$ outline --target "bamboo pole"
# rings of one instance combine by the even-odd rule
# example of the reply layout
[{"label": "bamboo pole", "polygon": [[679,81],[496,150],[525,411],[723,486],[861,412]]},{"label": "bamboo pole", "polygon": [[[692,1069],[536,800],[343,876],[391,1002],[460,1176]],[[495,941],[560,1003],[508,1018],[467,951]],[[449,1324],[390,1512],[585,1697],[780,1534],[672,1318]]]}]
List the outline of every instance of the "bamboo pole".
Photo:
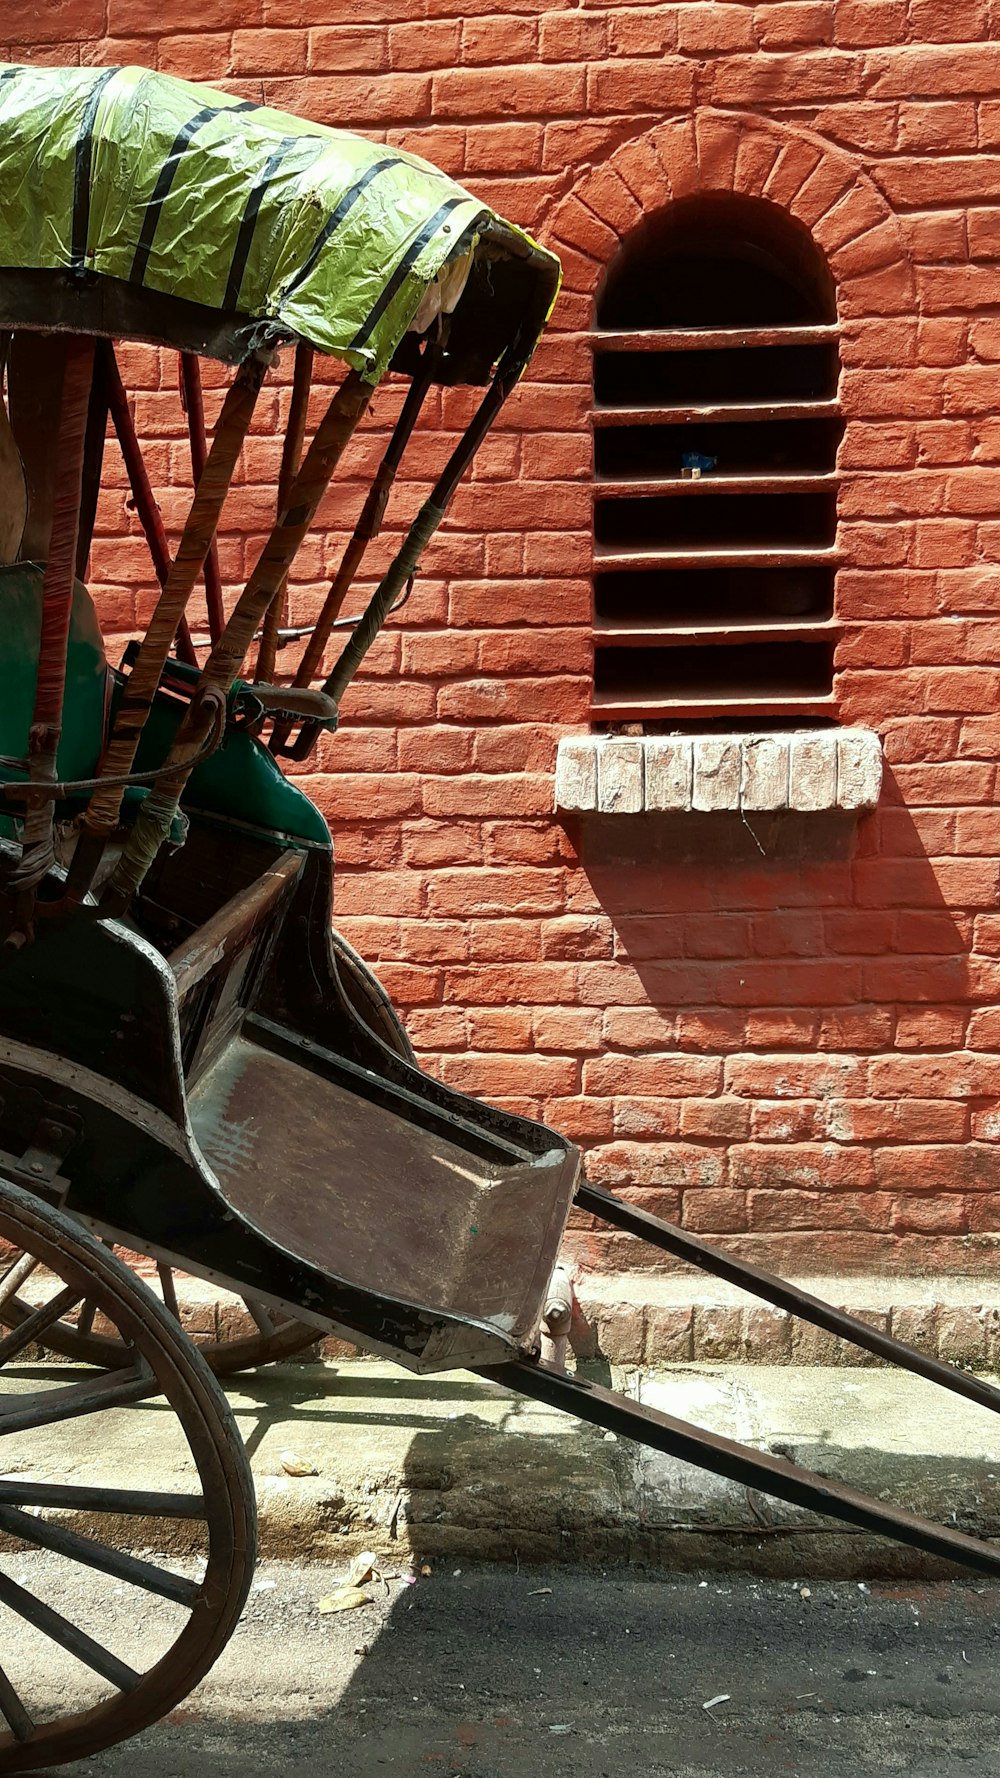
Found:
[{"label": "bamboo pole", "polygon": [[375,591],[364,614],[322,688],[337,704],[381,629],[387,615],[409,579],[416,574],[422,552],[440,524],[459,483],[496,416],[519,377],[524,364],[513,348],[509,348],[484,396],[468,429],[450,456],[429,497],[413,521],[401,547]]}]

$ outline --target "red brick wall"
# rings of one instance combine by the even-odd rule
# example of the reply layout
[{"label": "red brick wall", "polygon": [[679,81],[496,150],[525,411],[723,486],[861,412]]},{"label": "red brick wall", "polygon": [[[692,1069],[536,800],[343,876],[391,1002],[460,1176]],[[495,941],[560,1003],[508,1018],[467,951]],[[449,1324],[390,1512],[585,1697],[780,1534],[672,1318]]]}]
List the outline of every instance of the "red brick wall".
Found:
[{"label": "red brick wall", "polygon": [[[1000,420],[1000,7],[995,0],[798,0],[558,7],[517,0],[499,17],[482,1],[390,0],[173,0],[169,34],[145,0],[7,0],[9,58],[147,62],[421,151],[563,252],[568,280],[552,333],[456,504],[406,612],[383,640],[309,786],[333,822],[339,855],[338,919],[396,996],[428,1065],[453,1084],[549,1119],[588,1148],[591,1173],[686,1223],[798,1268],[987,1269],[999,1228],[1000,826],[994,806],[1000,738]],[[603,853],[551,815],[554,754],[560,734],[587,727],[589,682],[590,454],[586,330],[602,266],[642,211],[695,189],[762,192],[806,221],[831,259],[843,328],[838,687],[841,719],[879,728],[888,766],[882,803],[843,850],[807,829],[797,852],[769,859],[728,841],[713,855],[666,851],[651,826]],[[266,395],[221,549],[228,576],[244,572],[274,507],[282,387]],[[170,372],[137,351],[138,417],[169,521],[176,525],[187,464]],[[107,615],[123,631],[133,622],[146,559],[120,489],[105,504],[94,572]],[[298,569],[294,608],[314,610],[358,493],[348,478]],[[455,393],[431,417],[448,429],[469,406]],[[618,1264],[618,1246],[585,1242],[588,1264]],[[420,438],[415,478],[430,474],[438,446]],[[355,459],[356,476],[375,455],[376,428]]]}]

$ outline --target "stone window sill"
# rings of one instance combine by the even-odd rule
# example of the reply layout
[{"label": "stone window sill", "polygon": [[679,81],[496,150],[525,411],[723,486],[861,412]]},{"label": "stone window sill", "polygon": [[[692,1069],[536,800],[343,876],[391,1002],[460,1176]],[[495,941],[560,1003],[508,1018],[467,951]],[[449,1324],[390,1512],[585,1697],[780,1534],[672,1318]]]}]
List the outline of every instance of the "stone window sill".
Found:
[{"label": "stone window sill", "polygon": [[556,809],[564,813],[637,814],[696,812],[863,812],[876,807],[882,782],[882,749],[878,735],[864,728],[831,728],[754,734],[681,736],[572,736],[559,742],[555,787]]}]

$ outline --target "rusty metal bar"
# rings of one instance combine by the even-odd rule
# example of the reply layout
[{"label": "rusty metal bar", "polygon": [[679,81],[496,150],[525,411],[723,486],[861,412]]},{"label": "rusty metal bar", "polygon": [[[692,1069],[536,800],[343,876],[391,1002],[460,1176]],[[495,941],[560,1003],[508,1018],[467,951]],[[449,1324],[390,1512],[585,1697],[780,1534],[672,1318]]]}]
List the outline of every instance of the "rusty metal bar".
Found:
[{"label": "rusty metal bar", "polygon": [[418,571],[422,551],[433,537],[467,468],[521,373],[524,364],[513,347],[502,360],[468,428],[448,460],[431,493],[411,525],[401,547],[370,600],[367,609],[323,687],[338,704],[405,585]]},{"label": "rusty metal bar", "polygon": [[1000,1550],[978,1539],[926,1520],[786,1461],[719,1436],[579,1378],[566,1376],[538,1363],[515,1361],[481,1370],[481,1374],[511,1390],[567,1412],[590,1423],[749,1488],[911,1546],[995,1578],[1000,1576]]},{"label": "rusty metal bar", "polygon": [[[133,667],[119,709],[114,732],[102,764],[101,779],[118,778],[131,771],[140,738],[176,632],[213,537],[267,367],[265,357],[254,354],[241,365],[227,395],[205,467],[194,496],[176,556]],[[117,823],[123,792],[119,786],[107,785],[95,792],[87,811],[81,839],[102,841]],[[73,883],[73,893],[79,898],[91,881],[100,856],[99,848],[87,847],[86,868]]]},{"label": "rusty metal bar", "polygon": [[[200,365],[197,354],[182,351],[179,355],[180,393],[187,420],[192,468],[192,477],[195,489],[201,481],[208,455]],[[213,644],[217,642],[225,626],[225,617],[217,540],[214,532],[203,565],[208,623]]]},{"label": "rusty metal bar", "polygon": [[284,853],[264,874],[228,901],[180,947],[170,954],[167,960],[174,974],[178,1000],[182,998],[214,968],[237,950],[247,936],[291,889],[301,872],[305,856],[302,852],[289,850]]},{"label": "rusty metal bar", "polygon": [[[111,342],[101,342],[108,384],[110,412],[126,469],[135,506],[150,552],[155,574],[161,590],[165,587],[171,568],[171,558],[165,528],[151,485],[128,405],[127,395]],[[176,637],[178,657],[188,665],[198,665],[186,615],[181,618]]]},{"label": "rusty metal bar", "polygon": [[223,701],[241,667],[259,624],[286,575],[336,467],[370,401],[374,389],[352,370],[344,377],[316,431],[291,490],[286,511],[275,523],[239,600],[203,670],[196,695],[181,722],[167,761],[168,775],[142,805],[123,852],[100,901],[105,914],[118,915],[128,907],[168,832],[193,764],[213,718],[212,700]]},{"label": "rusty metal bar", "polygon": [[[284,440],[278,486],[278,518],[284,513],[299,468],[307,418],[314,356],[314,347],[301,340],[296,347],[289,419]],[[270,681],[274,675],[279,629],[283,621],[287,580],[287,574],[264,616],[262,637],[259,646],[255,677],[264,682]]]}]

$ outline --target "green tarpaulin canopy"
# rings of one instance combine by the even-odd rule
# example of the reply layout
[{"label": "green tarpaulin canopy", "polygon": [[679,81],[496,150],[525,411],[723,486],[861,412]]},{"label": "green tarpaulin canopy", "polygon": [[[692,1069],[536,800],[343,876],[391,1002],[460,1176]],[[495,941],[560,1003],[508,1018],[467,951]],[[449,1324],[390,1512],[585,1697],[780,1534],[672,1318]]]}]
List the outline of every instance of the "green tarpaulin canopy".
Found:
[{"label": "green tarpaulin canopy", "polygon": [[270,331],[301,337],[344,360],[375,382],[437,283],[446,308],[460,293],[463,267],[481,225],[494,214],[452,180],[418,157],[195,84],[134,67],[53,69],[0,64],[0,268],[104,278],[251,319]]}]

